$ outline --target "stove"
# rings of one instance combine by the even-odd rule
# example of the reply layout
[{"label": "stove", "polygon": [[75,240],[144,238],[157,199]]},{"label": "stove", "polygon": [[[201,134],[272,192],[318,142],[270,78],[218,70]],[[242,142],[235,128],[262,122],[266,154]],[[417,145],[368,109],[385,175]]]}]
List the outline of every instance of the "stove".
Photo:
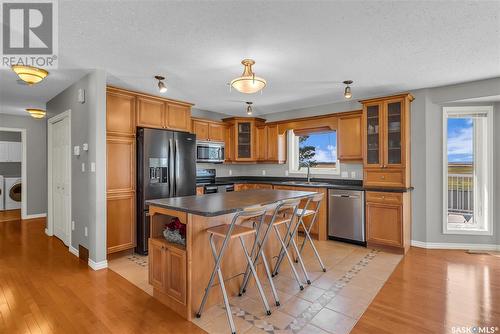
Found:
[{"label": "stove", "polygon": [[216,182],[216,169],[197,169],[196,174],[196,182],[197,186],[203,186],[205,194],[223,192],[229,192],[234,191],[234,182]]}]

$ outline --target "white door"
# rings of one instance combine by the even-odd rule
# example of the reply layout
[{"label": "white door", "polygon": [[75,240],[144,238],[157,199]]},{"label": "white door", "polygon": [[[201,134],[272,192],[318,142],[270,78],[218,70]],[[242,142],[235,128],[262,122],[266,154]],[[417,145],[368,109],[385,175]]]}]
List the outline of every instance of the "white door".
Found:
[{"label": "white door", "polygon": [[51,148],[52,152],[52,205],[53,229],[54,235],[63,241],[67,245],[69,245],[70,221],[70,189],[69,185],[70,179],[70,156],[69,119],[66,117],[52,124],[51,140],[52,146]]}]

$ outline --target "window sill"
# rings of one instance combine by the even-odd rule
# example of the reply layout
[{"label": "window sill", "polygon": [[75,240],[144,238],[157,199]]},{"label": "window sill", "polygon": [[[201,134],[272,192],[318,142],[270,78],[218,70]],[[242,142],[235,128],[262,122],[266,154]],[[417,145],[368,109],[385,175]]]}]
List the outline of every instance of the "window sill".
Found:
[{"label": "window sill", "polygon": [[489,236],[493,236],[493,232],[491,231],[484,230],[458,229],[448,229],[443,231],[443,234],[448,235],[466,235]]},{"label": "window sill", "polygon": [[[340,170],[336,170],[320,169],[312,169],[310,170],[310,174],[311,176],[322,175],[340,175]],[[289,170],[289,174],[302,175],[307,175],[307,171],[293,170]]]}]

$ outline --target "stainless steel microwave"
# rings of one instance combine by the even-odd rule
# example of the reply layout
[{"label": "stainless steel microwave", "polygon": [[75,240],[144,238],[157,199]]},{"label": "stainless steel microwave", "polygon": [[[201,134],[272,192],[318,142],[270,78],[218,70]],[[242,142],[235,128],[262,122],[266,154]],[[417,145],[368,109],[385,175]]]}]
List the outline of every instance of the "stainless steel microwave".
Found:
[{"label": "stainless steel microwave", "polygon": [[220,142],[197,141],[196,146],[197,162],[214,163],[220,163],[224,162],[224,143]]}]

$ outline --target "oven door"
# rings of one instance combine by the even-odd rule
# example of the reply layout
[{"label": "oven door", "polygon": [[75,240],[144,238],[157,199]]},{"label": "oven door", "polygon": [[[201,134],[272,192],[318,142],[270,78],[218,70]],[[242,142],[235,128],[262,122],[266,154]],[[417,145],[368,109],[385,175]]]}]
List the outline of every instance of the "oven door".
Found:
[{"label": "oven door", "polygon": [[197,141],[197,162],[203,162],[222,163],[224,160],[224,144],[220,143],[204,142]]}]

